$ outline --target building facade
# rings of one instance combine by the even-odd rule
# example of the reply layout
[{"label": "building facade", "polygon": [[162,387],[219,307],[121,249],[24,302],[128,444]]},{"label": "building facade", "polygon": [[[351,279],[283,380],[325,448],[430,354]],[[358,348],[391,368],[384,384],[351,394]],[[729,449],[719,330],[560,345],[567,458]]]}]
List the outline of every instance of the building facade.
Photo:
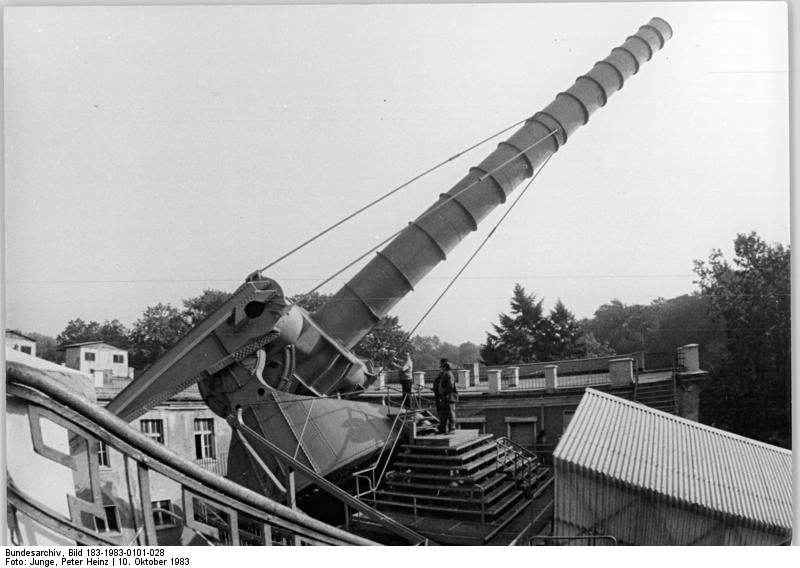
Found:
[{"label": "building facade", "polygon": [[[231,430],[227,422],[215,414],[206,406],[196,386],[192,386],[133,421],[131,426],[163,445],[176,454],[222,476],[227,474],[228,449],[231,437]],[[196,543],[199,535],[185,527],[183,520],[186,509],[180,484],[153,472],[150,479],[150,497],[154,510],[154,521],[160,542],[169,545],[184,545]],[[123,501],[114,501],[109,495],[125,495],[127,490],[126,468],[122,454],[113,449],[101,446],[98,455],[101,482],[107,489],[104,493],[108,500],[106,504],[107,528],[112,531],[121,519],[129,518],[131,512],[123,509],[128,506]],[[102,406],[106,405],[131,381],[127,379],[115,379],[105,386],[96,388],[97,402]]]},{"label": "building facade", "polygon": [[6,330],[5,335],[6,346],[7,350],[12,350],[19,351],[28,355],[37,356],[36,349],[36,340],[16,331]]},{"label": "building facade", "polygon": [[127,351],[105,342],[95,341],[60,346],[61,350],[65,351],[65,362],[66,366],[95,377],[95,386],[102,386],[106,382],[115,377],[132,378],[132,369],[128,365],[129,359]]}]

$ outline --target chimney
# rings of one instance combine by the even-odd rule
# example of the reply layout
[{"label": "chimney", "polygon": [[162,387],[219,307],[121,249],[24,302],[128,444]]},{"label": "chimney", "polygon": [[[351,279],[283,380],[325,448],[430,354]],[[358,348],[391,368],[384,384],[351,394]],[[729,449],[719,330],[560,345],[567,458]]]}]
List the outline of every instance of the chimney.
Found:
[{"label": "chimney", "polygon": [[678,348],[678,360],[680,368],[677,370],[680,372],[695,372],[700,371],[699,358],[699,344],[689,344]]},{"label": "chimney", "polygon": [[492,369],[487,371],[489,392],[491,394],[495,394],[499,393],[502,389],[502,370],[498,369]]},{"label": "chimney", "polygon": [[622,386],[631,384],[633,381],[633,358],[609,359],[609,374],[610,384],[614,386]]},{"label": "chimney", "polygon": [[556,388],[557,378],[557,365],[547,365],[544,367],[545,383],[545,389],[550,392]]}]

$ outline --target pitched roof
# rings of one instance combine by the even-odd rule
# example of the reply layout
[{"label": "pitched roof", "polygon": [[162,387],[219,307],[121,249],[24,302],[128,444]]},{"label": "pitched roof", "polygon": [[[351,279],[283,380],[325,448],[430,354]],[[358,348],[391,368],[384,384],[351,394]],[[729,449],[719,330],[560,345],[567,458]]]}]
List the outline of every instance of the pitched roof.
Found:
[{"label": "pitched roof", "polygon": [[105,341],[95,341],[91,341],[60,345],[57,349],[62,350],[69,348],[80,347],[91,345],[106,345],[120,351],[126,351]]},{"label": "pitched roof", "polygon": [[9,335],[17,336],[26,340],[30,341],[35,342],[35,339],[27,336],[17,331],[13,330],[5,330],[5,336],[11,336]]},{"label": "pitched roof", "polygon": [[557,464],[561,461],[611,480],[658,494],[676,503],[748,520],[760,526],[792,530],[792,452],[666,413],[592,389],[587,390],[552,456]]}]

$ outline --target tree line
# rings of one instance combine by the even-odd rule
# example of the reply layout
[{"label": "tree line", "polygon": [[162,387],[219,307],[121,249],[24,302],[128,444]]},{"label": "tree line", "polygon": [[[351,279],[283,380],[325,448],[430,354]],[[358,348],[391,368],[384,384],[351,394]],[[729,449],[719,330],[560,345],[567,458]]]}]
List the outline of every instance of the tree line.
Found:
[{"label": "tree line", "polygon": [[[463,366],[476,362],[493,365],[564,360],[637,352],[674,352],[680,345],[699,343],[701,366],[710,373],[701,402],[701,421],[752,438],[787,447],[791,444],[790,247],[765,243],[756,233],[738,235],[734,243],[735,256],[730,263],[719,250],[713,250],[706,261],[694,261],[698,290],[672,299],[659,298],[646,305],[626,305],[616,299],[600,306],[591,318],[578,319],[559,299],[550,311],[544,310],[543,301],[517,284],[513,287],[509,313],[499,314],[481,346],[468,342],[455,346],[434,335],[408,337],[396,316],[386,316],[354,349],[357,355],[372,359],[377,365],[388,367],[399,352],[410,350],[416,369],[436,368],[441,357]],[[182,301],[182,309],[163,303],[148,307],[129,329],[117,320],[101,322],[72,319],[56,339],[36,333],[25,333],[37,340],[37,353],[44,358],[63,363],[63,352],[57,349],[60,345],[102,340],[129,351],[131,364],[138,369],[146,368],[192,328],[231,296],[226,291],[206,290],[199,295]],[[331,297],[316,293],[297,295],[289,299],[313,313]]]}]

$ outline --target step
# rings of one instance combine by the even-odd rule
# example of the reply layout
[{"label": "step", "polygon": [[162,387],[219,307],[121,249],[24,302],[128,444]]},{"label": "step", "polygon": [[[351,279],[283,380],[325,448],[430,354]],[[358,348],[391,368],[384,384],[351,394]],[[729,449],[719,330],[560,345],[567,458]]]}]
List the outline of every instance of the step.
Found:
[{"label": "step", "polygon": [[458,470],[466,472],[473,470],[491,461],[496,461],[496,454],[491,452],[482,456],[478,456],[474,459],[470,461],[463,461],[459,463],[443,464],[433,464],[423,463],[416,461],[396,461],[393,465],[399,468],[422,469],[426,469],[442,471],[451,471]]},{"label": "step", "polygon": [[419,453],[411,451],[406,453],[401,453],[397,456],[407,459],[448,462],[456,460],[467,460],[484,452],[495,452],[498,447],[494,444],[487,443],[461,454],[437,454],[429,452],[425,453]]},{"label": "step", "polygon": [[448,449],[454,449],[459,447],[466,443],[471,442],[479,437],[479,430],[457,430],[449,434],[439,433],[425,437],[421,439],[416,439],[415,442],[418,446],[433,447]]},{"label": "step", "polygon": [[[456,453],[464,450],[477,444],[484,443],[485,441],[493,438],[493,434],[485,434],[456,445],[451,445],[440,442],[436,443],[431,441],[425,440],[428,443],[420,443],[424,440],[419,440],[414,444],[401,444],[400,447],[411,449],[422,452],[440,453],[445,452],[451,452]],[[450,437],[450,435],[440,435],[441,438],[445,438]]]},{"label": "step", "polygon": [[[379,490],[376,495],[378,500],[388,501],[380,497],[388,497],[394,499],[388,499],[395,503],[397,499],[402,501],[411,502],[416,499],[418,505],[423,504],[427,501],[437,501],[441,502],[458,503],[457,507],[480,507],[482,502],[485,506],[488,506],[510,491],[515,490],[516,486],[513,482],[507,481],[489,493],[482,493],[476,492],[471,495],[448,495],[425,493],[415,493],[403,491],[383,490]],[[449,489],[459,489],[456,487],[443,487],[442,491]]]},{"label": "step", "polygon": [[485,493],[485,501],[487,504],[491,503],[495,501],[509,491],[515,488],[516,484],[511,479],[506,483],[504,483],[489,493]]},{"label": "step", "polygon": [[387,478],[385,482],[387,486],[394,488],[401,488],[415,490],[429,490],[434,491],[441,490],[456,491],[466,493],[473,493],[482,488],[484,492],[508,477],[504,473],[499,473],[494,476],[478,484],[475,483],[453,487],[440,483],[429,483],[392,479]]},{"label": "step", "polygon": [[495,517],[500,515],[503,511],[509,507],[523,496],[523,492],[521,490],[517,489],[510,494],[500,502],[496,504],[486,511],[487,516]]},{"label": "step", "polygon": [[[381,490],[376,493],[379,500],[387,500],[380,497],[388,497],[403,500],[409,502],[413,499],[417,499],[418,505],[420,502],[433,501],[456,503],[460,506],[469,506],[480,507],[481,501],[477,495],[472,499],[467,499],[463,496],[453,495],[442,495],[419,493],[413,493],[385,490]],[[490,501],[484,500],[485,504]]]},{"label": "step", "polygon": [[416,504],[397,501],[391,501],[375,500],[374,503],[379,509],[384,508],[414,509],[432,512],[445,513],[456,516],[480,516],[483,512],[479,509],[467,509],[420,504]]},{"label": "step", "polygon": [[423,479],[445,481],[449,482],[454,481],[459,481],[463,483],[475,484],[490,474],[495,472],[497,468],[496,462],[492,461],[489,466],[467,475],[453,475],[455,476],[438,475],[431,473],[426,473],[410,472],[399,474],[414,479]]}]

